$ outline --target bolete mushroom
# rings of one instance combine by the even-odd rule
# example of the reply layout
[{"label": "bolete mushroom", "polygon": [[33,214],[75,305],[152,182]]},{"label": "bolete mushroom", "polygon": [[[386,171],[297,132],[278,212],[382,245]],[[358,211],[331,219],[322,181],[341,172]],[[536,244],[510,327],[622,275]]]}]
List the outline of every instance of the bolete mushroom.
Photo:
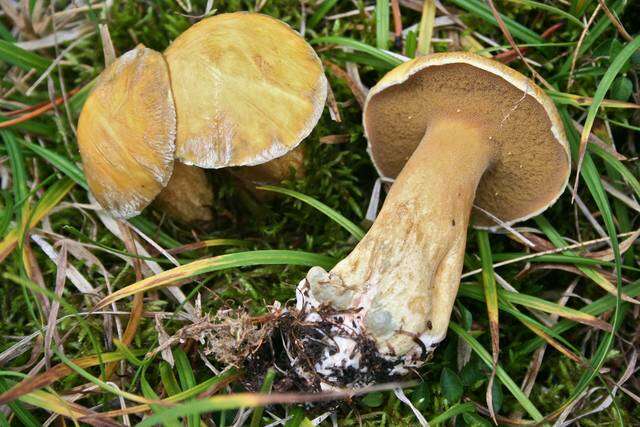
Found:
[{"label": "bolete mushroom", "polygon": [[314,369],[329,383],[355,382],[354,369],[370,380],[374,368],[363,364],[362,336],[374,343],[379,357],[387,363],[388,373],[399,374],[416,365],[445,337],[462,270],[467,230],[474,205],[483,209],[474,213],[474,225],[481,227],[495,226],[492,216],[505,223],[513,223],[537,215],[553,204],[565,188],[570,170],[570,159],[562,123],[551,99],[529,79],[500,63],[469,53],[442,53],[410,60],[385,75],[369,92],[364,108],[363,121],[372,159],[380,175],[395,179],[375,223],[351,253],[329,272],[314,266],[297,288],[297,304],[309,320],[315,320],[330,307],[336,314],[332,316],[333,327],[323,340],[326,346]]},{"label": "bolete mushroom", "polygon": [[[327,82],[320,59],[303,38],[282,22],[268,16],[254,13],[232,13],[214,16],[200,21],[177,38],[163,55],[141,45],[123,55],[104,70],[81,112],[78,128],[78,143],[90,189],[100,204],[115,216],[130,217],[138,214],[157,197],[156,205],[175,219],[190,223],[210,220],[213,189],[201,167],[218,169],[229,166],[261,165],[260,173],[276,177],[283,169],[284,160],[271,165],[262,165],[291,152],[311,131],[321,116],[327,92]],[[174,157],[183,164],[174,168]],[[199,187],[189,193],[189,186]]]},{"label": "bolete mushroom", "polygon": [[179,36],[165,52],[177,109],[177,124],[176,158],[185,163],[207,168],[257,165],[285,155],[310,134],[322,113],[327,94],[327,82],[320,59],[310,45],[285,23],[269,16],[255,13],[239,12],[217,15],[199,22]]},{"label": "bolete mushroom", "polygon": [[78,126],[78,143],[88,184],[94,196],[101,206],[117,217],[130,217],[139,214],[169,183],[174,167],[176,116],[168,68],[162,54],[140,45],[118,58],[101,73],[80,114]]}]

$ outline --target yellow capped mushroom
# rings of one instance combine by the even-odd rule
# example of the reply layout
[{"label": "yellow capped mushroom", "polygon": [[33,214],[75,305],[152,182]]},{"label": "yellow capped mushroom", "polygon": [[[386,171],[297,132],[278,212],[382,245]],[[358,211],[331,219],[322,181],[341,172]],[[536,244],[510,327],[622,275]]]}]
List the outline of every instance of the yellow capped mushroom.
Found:
[{"label": "yellow capped mushroom", "polygon": [[[304,39],[284,23],[268,16],[254,13],[232,13],[214,16],[203,20],[186,31],[173,42],[163,55],[141,45],[120,57],[103,72],[83,108],[78,125],[78,143],[90,189],[100,204],[115,216],[130,217],[138,214],[158,196],[156,205],[173,218],[188,223],[209,221],[212,217],[213,190],[202,168],[261,165],[253,176],[278,179],[289,166],[288,161],[295,169],[302,165],[297,154],[265,164],[290,152],[309,134],[321,116],[327,92],[327,83],[320,60]],[[183,164],[174,168],[174,157]]]},{"label": "yellow capped mushroom", "polygon": [[165,53],[171,76],[178,121],[176,148],[176,157],[182,162],[208,168],[258,165],[286,154],[307,137],[319,119],[327,96],[327,82],[319,57],[303,38],[283,22],[262,14],[240,12],[219,15],[200,21],[177,38]]},{"label": "yellow capped mushroom", "polygon": [[83,162],[83,168],[91,191],[99,204],[117,217],[130,217],[139,214],[160,192],[167,184],[172,174],[175,148],[176,117],[168,69],[162,54],[141,45],[124,54],[104,70],[86,101],[79,118],[78,129],[78,143]]}]

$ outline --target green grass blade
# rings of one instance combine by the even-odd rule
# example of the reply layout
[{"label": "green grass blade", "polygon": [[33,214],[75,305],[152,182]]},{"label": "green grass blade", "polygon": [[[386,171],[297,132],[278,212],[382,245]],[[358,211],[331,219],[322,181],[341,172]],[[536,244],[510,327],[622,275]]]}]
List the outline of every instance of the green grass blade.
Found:
[{"label": "green grass blade", "polygon": [[306,26],[309,29],[314,29],[326,15],[335,5],[337,2],[337,0],[325,0],[307,21]]},{"label": "green grass blade", "polygon": [[4,130],[0,132],[0,134],[4,143],[8,154],[11,167],[13,179],[13,185],[14,199],[16,202],[20,201],[24,202],[28,194],[28,188],[27,175],[23,155],[17,140],[12,132]]},{"label": "green grass blade", "polygon": [[[546,218],[540,215],[534,219],[538,226],[556,247],[563,247],[568,245],[566,241],[549,222]],[[612,293],[616,292],[615,286],[610,283],[603,275],[591,268],[578,265],[576,266],[582,273],[599,286],[608,292]],[[574,252],[568,250],[563,252],[563,254],[570,256],[574,255]],[[591,157],[588,157],[589,169],[593,168]],[[601,185],[598,178],[598,185]]]},{"label": "green grass blade", "polygon": [[429,420],[429,425],[433,426],[444,423],[446,421],[458,415],[466,413],[475,413],[475,408],[474,404],[470,402],[465,403],[458,403],[454,405],[442,413],[435,417]]},{"label": "green grass blade", "polygon": [[160,374],[162,383],[165,390],[168,396],[173,396],[181,393],[180,387],[174,374],[171,365],[163,360],[160,365]]},{"label": "green grass blade", "polygon": [[[36,427],[41,426],[37,419],[33,416],[31,412],[27,411],[21,403],[16,401],[8,404],[9,407],[22,424],[27,427]],[[0,394],[8,391],[11,387],[5,379],[0,375]]]},{"label": "green grass blade", "polygon": [[[598,316],[615,308],[616,304],[616,296],[612,295],[607,295],[587,305],[581,309],[581,312],[595,316]],[[518,353],[524,355],[534,351],[544,343],[540,340],[535,338],[521,347]],[[551,329],[557,333],[563,333],[573,328],[577,325],[575,322],[568,320],[561,320]],[[640,295],[640,281],[637,281],[621,289],[624,293],[633,297]]]},{"label": "green grass blade", "polygon": [[33,69],[40,73],[44,72],[51,64],[51,61],[39,55],[21,48],[14,43],[3,40],[0,40],[0,60],[21,68],[26,71]]},{"label": "green grass blade", "polygon": [[140,396],[122,390],[116,387],[106,383],[100,379],[94,376],[84,369],[76,364],[65,356],[63,353],[54,348],[53,350],[52,350],[61,361],[79,375],[89,381],[95,384],[103,390],[110,393],[138,403],[146,404],[150,403],[148,400]]},{"label": "green grass blade", "polygon": [[[585,266],[604,266],[615,267],[615,263],[594,258],[589,258],[576,255],[556,254],[546,254],[523,260],[524,261],[532,263],[550,263],[569,264]],[[494,262],[513,260],[528,256],[531,254],[523,253],[502,253],[498,254],[494,254],[493,257]],[[640,272],[640,268],[624,265],[622,266],[625,270]]]},{"label": "green grass blade", "polygon": [[369,45],[365,43],[344,37],[334,36],[328,36],[326,37],[319,37],[310,41],[311,44],[333,44],[348,47],[357,51],[369,54],[373,57],[383,61],[391,67],[399,66],[403,61],[375,47]]},{"label": "green grass blade", "polygon": [[[461,8],[467,11],[473,15],[497,27],[498,24],[490,8],[485,3],[478,0],[451,0],[452,3]],[[518,39],[527,43],[542,43],[545,41],[538,34],[512,19],[501,14],[502,19],[514,38]]]},{"label": "green grass blade", "polygon": [[[503,300],[510,303],[552,314],[584,324],[589,325],[604,330],[610,330],[611,328],[609,324],[598,318],[581,310],[578,310],[557,304],[531,295],[520,293],[505,291],[498,288],[498,303],[501,308],[505,308],[499,303]],[[484,301],[485,297],[481,288],[475,285],[464,284],[460,286],[459,295],[473,298],[479,301]]]},{"label": "green grass blade", "polygon": [[[173,354],[180,384],[183,391],[188,390],[196,386],[197,384],[193,370],[186,354],[180,347],[176,347],[173,351]],[[198,415],[191,415],[188,420],[188,425],[191,427],[198,427],[201,421]]]},{"label": "green grass blade", "polygon": [[338,212],[321,202],[320,202],[313,198],[305,195],[296,191],[274,186],[262,186],[257,189],[271,191],[287,195],[295,198],[313,207],[321,212],[337,223],[345,229],[358,240],[360,240],[364,237],[365,233],[362,229]]},{"label": "green grass blade", "polygon": [[88,185],[82,171],[69,159],[53,151],[39,145],[27,141],[21,140],[20,143],[61,172],[73,180],[79,185],[88,190]]},{"label": "green grass blade", "polygon": [[222,383],[237,375],[238,371],[234,369],[230,369],[191,388],[181,392],[178,383],[174,376],[169,364],[165,362],[162,362],[161,367],[161,374],[163,385],[170,397],[164,400],[168,403],[179,402],[196,396],[210,389],[218,384]]},{"label": "green grass blade", "polygon": [[492,349],[494,363],[497,363],[499,352],[499,318],[498,299],[490,244],[487,231],[483,230],[476,231],[479,251],[482,267],[482,279],[491,335]]},{"label": "green grass blade", "polygon": [[[611,209],[606,193],[601,183],[599,173],[588,152],[585,152],[581,176],[590,192],[602,216],[614,255],[616,279],[616,297],[612,321],[613,330],[604,335],[586,371],[581,377],[571,394],[570,398],[555,412],[557,414],[577,399],[599,373],[600,369],[604,363],[607,355],[613,344],[615,333],[619,327],[622,319],[621,313],[622,285],[622,262],[616,228]],[[575,155],[580,148],[576,130],[571,123],[568,113],[563,109],[560,114],[565,126],[572,151]],[[640,47],[640,36],[622,50],[628,52],[627,48],[637,42]],[[615,59],[621,58],[622,52]]]},{"label": "green grass blade", "polygon": [[376,46],[381,49],[387,49],[389,46],[389,9],[389,0],[377,0],[375,9],[376,29]]},{"label": "green grass blade", "polygon": [[[160,400],[160,398],[155,392],[151,386],[148,382],[146,378],[146,370],[143,370],[140,376],[140,384],[142,393],[144,397],[150,400]],[[164,421],[163,425],[169,427],[180,427],[181,425],[178,419]],[[162,411],[162,406],[155,404],[151,404],[150,406],[153,412],[157,413]]]},{"label": "green grass blade", "polygon": [[161,287],[170,285],[178,281],[206,273],[233,268],[261,265],[284,265],[321,266],[326,269],[330,269],[335,263],[335,259],[325,256],[301,251],[281,250],[259,250],[255,251],[232,253],[204,259],[171,269],[147,278],[121,289],[107,296],[97,304],[97,308],[102,308],[122,298]]},{"label": "green grass blade", "polygon": [[[525,410],[536,422],[542,421],[543,416],[535,406],[501,366],[497,364],[496,369],[496,375],[505,387],[506,387]],[[449,328],[467,343],[486,365],[493,370],[493,361],[491,356],[477,340],[461,327],[454,322],[450,322]]]},{"label": "green grass blade", "polygon": [[[260,392],[266,394],[271,392],[272,386],[276,376],[275,370],[269,369],[266,375],[263,383],[261,387]],[[259,427],[260,425],[264,409],[263,405],[254,409],[251,420],[250,427]]]},{"label": "green grass blade", "polygon": [[577,18],[574,15],[554,6],[547,4],[531,0],[507,0],[513,3],[521,4],[537,9],[547,11],[551,13],[562,17],[573,24],[581,28],[585,25]]},{"label": "green grass blade", "polygon": [[611,154],[601,147],[594,144],[588,144],[588,151],[594,154],[601,158],[617,172],[621,175],[624,180],[633,190],[640,199],[640,182],[634,174],[619,160]]},{"label": "green grass blade", "polygon": [[625,64],[640,47],[640,36],[638,36],[627,44],[616,56],[599,83],[593,98],[593,103],[589,108],[580,139],[579,160],[579,166],[585,152],[589,135],[601,104],[614,81],[620,71]]}]

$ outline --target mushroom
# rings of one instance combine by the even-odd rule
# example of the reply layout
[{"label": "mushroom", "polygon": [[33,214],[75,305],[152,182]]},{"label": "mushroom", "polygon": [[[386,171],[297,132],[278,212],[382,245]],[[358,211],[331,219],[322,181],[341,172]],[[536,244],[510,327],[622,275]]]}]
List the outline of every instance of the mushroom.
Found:
[{"label": "mushroom", "polygon": [[177,107],[177,123],[176,158],[184,163],[209,168],[258,165],[285,155],[310,134],[321,115],[327,95],[327,82],[320,59],[308,43],[286,24],[269,16],[255,13],[239,12],[219,15],[200,21],[178,37],[165,52],[171,78],[174,97]]},{"label": "mushroom", "polygon": [[138,214],[155,199],[157,206],[175,219],[189,223],[212,220],[213,189],[202,168],[260,165],[260,174],[278,177],[286,161],[280,160],[271,165],[264,164],[287,154],[306,138],[320,118],[327,93],[327,81],[319,58],[302,37],[281,21],[257,13],[229,13],[204,19],[180,35],[162,55],[141,45],[123,55],[104,70],[83,108],[78,125],[78,143],[90,189],[99,203],[117,217],[130,217]]},{"label": "mushroom", "polygon": [[508,224],[534,217],[552,205],[565,188],[570,170],[570,159],[563,127],[556,109],[549,97],[529,79],[500,63],[469,53],[444,53],[420,57],[402,64],[383,77],[369,92],[364,108],[363,121],[372,160],[380,175],[395,179],[375,223],[351,253],[328,272],[314,266],[297,288],[297,306],[311,320],[317,320],[330,307],[336,314],[332,316],[334,326],[325,338],[326,349],[315,365],[315,371],[330,383],[354,382],[353,369],[359,369],[362,379],[371,367],[363,366],[364,351],[361,337],[373,341],[381,359],[392,362],[388,374],[406,373],[407,366],[417,366],[445,337],[462,270],[468,224],[474,207],[473,224],[479,228],[497,226],[492,217]]},{"label": "mushroom", "polygon": [[175,107],[170,84],[169,70],[161,53],[140,45],[118,58],[103,71],[83,107],[78,121],[78,143],[84,170],[91,191],[100,205],[117,217],[130,217],[139,214],[169,183],[174,167],[176,120]]}]

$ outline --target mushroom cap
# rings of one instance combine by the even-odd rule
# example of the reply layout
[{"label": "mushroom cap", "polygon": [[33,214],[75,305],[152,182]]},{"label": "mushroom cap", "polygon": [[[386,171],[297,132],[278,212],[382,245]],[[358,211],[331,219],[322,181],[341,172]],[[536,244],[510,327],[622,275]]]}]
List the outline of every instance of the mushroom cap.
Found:
[{"label": "mushroom cap", "polygon": [[103,71],[83,107],[78,124],[78,142],[84,170],[90,189],[100,205],[118,217],[130,217],[139,214],[167,184],[173,171],[173,157],[175,148],[176,117],[167,65],[161,53],[140,45],[121,56]]},{"label": "mushroom cap", "polygon": [[300,143],[311,131],[321,116],[327,93],[327,82],[320,59],[310,45],[297,33],[284,23],[269,16],[255,13],[238,12],[218,15],[202,20],[180,35],[169,47],[165,53],[171,76],[178,121],[176,147],[176,158],[185,163],[207,168],[257,165],[284,155]]},{"label": "mushroom cap", "polygon": [[[508,224],[527,219],[540,213],[556,201],[564,190],[570,174],[570,154],[561,119],[552,101],[535,83],[518,72],[496,61],[466,52],[434,54],[417,58],[402,64],[385,75],[370,91],[365,104],[363,118],[365,133],[369,142],[369,151],[379,175],[395,178],[421,141],[429,124],[436,120],[468,120],[482,127],[485,135],[496,147],[495,158],[478,185],[474,204]],[[497,223],[482,212],[475,212],[474,225],[478,227],[492,227]]]}]

